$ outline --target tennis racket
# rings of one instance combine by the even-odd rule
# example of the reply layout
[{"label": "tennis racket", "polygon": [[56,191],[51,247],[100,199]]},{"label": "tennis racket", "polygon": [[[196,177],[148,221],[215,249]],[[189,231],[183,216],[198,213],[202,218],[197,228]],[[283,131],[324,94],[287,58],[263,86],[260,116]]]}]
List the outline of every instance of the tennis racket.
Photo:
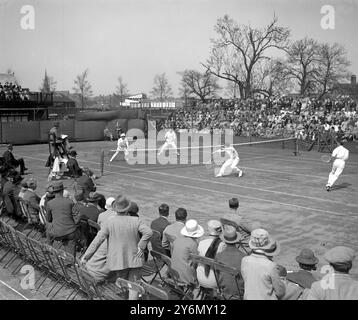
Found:
[{"label": "tennis racket", "polygon": [[324,163],[329,163],[331,160],[331,156],[329,155],[322,155],[321,157],[321,161],[326,162]]}]

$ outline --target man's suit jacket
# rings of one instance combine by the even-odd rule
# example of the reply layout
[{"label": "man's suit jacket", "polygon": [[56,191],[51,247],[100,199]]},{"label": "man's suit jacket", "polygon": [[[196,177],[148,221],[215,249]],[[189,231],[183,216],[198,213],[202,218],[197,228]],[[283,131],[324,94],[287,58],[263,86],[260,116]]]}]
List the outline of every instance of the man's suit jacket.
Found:
[{"label": "man's suit jacket", "polygon": [[77,194],[78,186],[83,190],[83,194],[85,199],[87,198],[90,192],[92,192],[96,191],[96,188],[92,179],[86,175],[83,175],[77,179],[77,188],[76,192]]},{"label": "man's suit jacket", "polygon": [[[131,268],[137,268],[143,266],[143,258],[136,257],[136,255],[138,248],[145,249],[149,240],[152,235],[152,230],[138,218],[133,216],[118,215],[110,216],[101,226],[101,228],[97,235],[88,248],[84,256],[86,259],[90,259],[94,253],[98,250],[101,244],[106,240],[108,247],[106,264],[109,270],[113,271]],[[139,233],[142,235],[140,239]]]},{"label": "man's suit jacket", "polygon": [[39,206],[40,198],[33,190],[29,189],[27,189],[24,194],[23,196],[23,200],[27,201],[29,205],[28,204],[28,209],[30,212],[30,214],[38,214],[39,210]]},{"label": "man's suit jacket", "polygon": [[3,197],[6,209],[9,214],[12,214],[21,215],[21,209],[19,205],[19,200],[18,196],[21,188],[19,185],[15,185],[10,181],[6,181],[3,187]]},{"label": "man's suit jacket", "polygon": [[52,236],[57,237],[68,235],[76,231],[76,223],[78,222],[74,213],[73,212],[73,208],[74,204],[70,199],[61,197],[59,198],[55,198],[47,202],[46,208],[47,216],[49,224],[47,227],[47,229]]},{"label": "man's suit jacket", "polygon": [[156,231],[160,233],[160,237],[154,233],[151,239],[152,249],[158,252],[165,254],[170,254],[170,250],[162,248],[162,242],[163,232],[166,227],[170,224],[167,218],[161,216],[151,222],[151,229]]},{"label": "man's suit jacket", "polygon": [[5,164],[9,166],[10,167],[16,166],[17,164],[17,162],[13,154],[10,150],[6,150],[3,155],[3,157]]},{"label": "man's suit jacket", "polygon": [[69,175],[72,177],[78,178],[78,177],[82,176],[82,169],[80,168],[76,159],[70,157],[66,165],[69,170]]}]

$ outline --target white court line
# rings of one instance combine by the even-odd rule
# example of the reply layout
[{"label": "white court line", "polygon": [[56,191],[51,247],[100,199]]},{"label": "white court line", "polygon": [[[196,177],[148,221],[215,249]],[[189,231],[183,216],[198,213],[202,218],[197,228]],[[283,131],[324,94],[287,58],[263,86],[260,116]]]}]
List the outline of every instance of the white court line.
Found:
[{"label": "white court line", "polygon": [[[180,179],[187,179],[197,181],[222,185],[228,186],[232,186],[237,188],[241,188],[262,191],[260,192],[265,192],[282,195],[307,199],[318,201],[328,202],[338,204],[346,205],[346,203],[332,200],[313,197],[295,194],[292,194],[280,191],[270,190],[254,187],[245,186],[229,183],[199,178],[185,176],[162,172],[156,172],[149,170],[142,169],[122,166],[112,164],[109,166],[132,170],[140,172],[149,173],[179,178]],[[97,162],[86,160],[80,160],[82,161],[91,163],[98,164]]]},{"label": "white court line", "polygon": [[29,299],[25,296],[19,292],[15,289],[13,288],[9,285],[1,280],[0,279],[0,283],[1,283],[5,286],[13,291],[20,296],[25,300],[31,300]]},{"label": "white court line", "polygon": [[[181,187],[185,187],[200,190],[223,194],[232,196],[232,193],[227,192],[223,191],[209,189],[201,187],[168,181],[164,180],[160,180],[146,177],[133,175],[125,173],[117,172],[106,170],[104,172],[120,175],[126,176],[132,178],[138,178],[144,180],[155,182],[164,183]],[[336,212],[321,209],[317,209],[298,205],[287,203],[280,202],[275,200],[271,200],[248,196],[244,195],[240,195],[240,197],[249,199],[253,200],[257,200],[265,202],[280,204],[281,205],[295,207],[301,209],[326,213],[333,215],[344,217],[351,217],[358,218],[358,213],[354,213],[350,212],[347,214],[340,214]],[[28,156],[23,156],[35,160],[43,161],[43,159],[36,158]],[[96,162],[90,161],[86,161],[82,160],[82,161],[92,163],[98,165],[100,165]],[[354,216],[348,215],[353,214]],[[144,169],[140,171],[145,171]],[[126,168],[128,167],[123,167]]]},{"label": "white court line", "polygon": [[[230,186],[247,189],[276,194],[307,199],[318,201],[328,202],[336,204],[346,205],[346,203],[332,200],[319,198],[296,194],[292,194],[280,191],[246,186],[223,182],[206,179],[190,177],[181,175],[177,175],[172,173],[160,172],[137,168],[122,166],[118,165],[110,164],[111,167],[116,167],[126,169],[128,170],[154,174],[172,177],[175,177],[181,179],[186,179],[208,183],[212,183],[220,185]],[[246,168],[251,170],[264,171],[283,174],[294,175],[298,175],[307,177],[311,178],[314,177],[322,179],[324,178],[316,176],[303,174],[297,174],[288,172],[276,171],[264,169],[259,169],[247,167],[241,167]],[[99,164],[96,162],[82,159],[81,161],[95,164]]]}]

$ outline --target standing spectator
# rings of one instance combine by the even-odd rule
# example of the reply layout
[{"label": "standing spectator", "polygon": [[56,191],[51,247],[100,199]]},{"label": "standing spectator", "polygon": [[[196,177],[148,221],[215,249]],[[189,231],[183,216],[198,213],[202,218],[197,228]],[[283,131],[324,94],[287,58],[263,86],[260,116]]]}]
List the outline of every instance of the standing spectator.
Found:
[{"label": "standing spectator", "polygon": [[322,280],[313,283],[307,295],[307,300],[358,300],[358,281],[354,279],[348,274],[352,267],[352,263],[355,257],[355,253],[353,249],[343,246],[338,246],[331,249],[325,253],[324,258],[329,264],[332,269]]},{"label": "standing spectator", "polygon": [[178,237],[174,240],[172,253],[171,260],[171,267],[178,272],[181,281],[185,283],[189,286],[195,285],[197,283],[196,270],[193,264],[190,259],[190,254],[198,254],[198,239],[204,235],[204,229],[198,224],[196,220],[192,219],[187,221],[181,232],[182,237]]},{"label": "standing spectator", "polygon": [[162,245],[163,248],[167,249],[171,249],[171,246],[176,238],[180,236],[181,236],[181,231],[185,225],[187,217],[187,213],[186,209],[182,208],[178,208],[175,213],[175,217],[176,221],[165,228],[163,232]]},{"label": "standing spectator", "polygon": [[160,234],[153,233],[153,235],[151,239],[152,249],[157,252],[165,254],[169,256],[170,255],[170,251],[168,249],[164,249],[162,246],[163,230],[171,223],[168,221],[169,211],[169,206],[166,204],[161,204],[159,207],[159,217],[151,222],[151,229],[156,231]]},{"label": "standing spectator", "polygon": [[66,251],[74,255],[75,255],[75,246],[77,238],[76,229],[77,229],[76,224],[78,222],[78,218],[73,214],[73,202],[68,198],[64,198],[63,195],[64,187],[62,182],[55,182],[53,185],[53,190],[55,198],[47,202],[46,210],[48,218],[48,223],[46,227],[46,235],[48,244],[52,245],[55,240],[62,242]]},{"label": "standing spectator", "polygon": [[[222,233],[220,234],[220,238],[226,245],[223,251],[217,254],[216,259],[217,261],[239,270],[240,271],[242,260],[245,256],[236,246],[237,243],[241,241],[241,234],[237,232],[235,228],[231,226],[225,226]],[[223,290],[224,294],[229,297],[234,296],[243,296],[244,288],[244,284],[241,275],[237,280],[238,285],[233,277],[225,273],[221,273],[219,277],[219,282]]]},{"label": "standing spectator", "polygon": [[139,208],[137,204],[133,201],[131,201],[131,205],[128,211],[128,215],[130,216],[139,217],[138,212],[139,212]]},{"label": "standing spectator", "polygon": [[[222,226],[220,222],[216,220],[211,220],[207,222],[208,230],[208,237],[203,238],[198,245],[198,254],[208,258],[215,259],[217,254],[221,252],[224,248],[224,244],[221,240],[219,236],[222,231]],[[214,272],[209,266],[205,266],[199,263],[196,270],[198,282],[200,286],[206,288],[217,288],[217,285]]]},{"label": "standing spectator", "polygon": [[[152,234],[151,229],[142,222],[139,218],[128,216],[127,213],[131,204],[129,200],[121,195],[116,198],[112,208],[117,212],[117,216],[112,216],[105,220],[99,232],[83,256],[82,261],[84,264],[90,259],[104,241],[107,240],[108,246],[106,265],[111,272],[109,276],[111,281],[115,281],[118,276],[133,282],[138,275],[139,270],[143,265],[143,256],[144,250]],[[137,294],[134,290],[129,290],[129,299],[134,300],[138,298]],[[141,233],[142,237],[140,239],[138,234]]]},{"label": "standing spectator", "polygon": [[23,196],[23,200],[27,202],[29,215],[28,219],[28,223],[31,224],[38,224],[39,222],[39,211],[40,207],[39,206],[40,198],[35,192],[35,191],[37,187],[37,182],[34,178],[30,178],[27,182],[27,189],[25,192]]},{"label": "standing spectator", "polygon": [[243,257],[241,265],[241,271],[244,281],[245,292],[244,297],[245,300],[277,300],[281,298],[285,295],[285,285],[280,278],[277,265],[272,261],[273,257],[279,253],[279,246],[274,239],[270,237],[267,231],[263,229],[255,229],[251,234],[249,245],[253,252],[249,256]]},{"label": "standing spectator", "polygon": [[13,154],[13,148],[12,144],[8,144],[7,146],[7,150],[4,152],[3,157],[5,164],[8,168],[15,169],[19,166],[20,166],[20,174],[23,175],[26,170],[28,170],[25,166],[25,164],[23,158],[15,159],[14,155]]}]

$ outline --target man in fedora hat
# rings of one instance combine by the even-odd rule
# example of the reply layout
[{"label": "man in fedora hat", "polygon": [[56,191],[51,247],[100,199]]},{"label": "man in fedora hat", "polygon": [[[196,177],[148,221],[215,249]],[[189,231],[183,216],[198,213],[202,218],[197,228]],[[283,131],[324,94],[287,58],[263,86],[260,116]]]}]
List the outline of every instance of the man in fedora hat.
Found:
[{"label": "man in fedora hat", "polygon": [[330,271],[320,280],[313,283],[307,295],[307,300],[358,300],[358,281],[354,279],[349,275],[349,271],[351,270],[353,261],[355,258],[355,253],[353,249],[345,246],[338,246],[331,249],[324,254],[324,259],[329,263]]},{"label": "man in fedora hat", "polygon": [[269,234],[265,229],[256,229],[252,231],[249,243],[252,253],[242,259],[241,267],[241,271],[244,281],[245,292],[244,297],[245,300],[277,300],[282,298],[285,294],[285,284],[280,278],[279,271],[276,263],[273,262],[273,257],[279,253],[279,245]]},{"label": "man in fedora hat", "polygon": [[288,272],[286,279],[291,282],[296,284],[303,290],[300,290],[302,294],[304,289],[311,289],[312,283],[318,280],[316,276],[311,271],[315,271],[319,260],[311,249],[304,248],[296,258],[299,265],[299,270],[295,272]]},{"label": "man in fedora hat", "polygon": [[90,192],[87,198],[86,199],[86,203],[79,210],[79,219],[88,220],[88,219],[97,222],[99,214],[104,211],[98,206],[98,202],[101,200],[101,196],[96,192]]},{"label": "man in fedora hat", "polygon": [[196,270],[189,257],[190,253],[198,255],[198,239],[204,235],[204,229],[200,226],[196,220],[191,219],[185,222],[185,226],[181,230],[181,237],[176,238],[173,243],[173,247],[171,257],[172,264],[171,267],[178,272],[180,279],[189,286],[197,284]]},{"label": "man in fedora hat", "polygon": [[[220,235],[220,240],[226,244],[226,245],[223,251],[217,254],[216,261],[220,262],[231,267],[233,267],[240,271],[242,259],[247,255],[237,248],[236,244],[240,242],[242,237],[240,233],[232,226],[224,226],[223,231]],[[241,277],[237,281],[237,285],[235,280],[232,276],[228,274],[222,273],[219,277],[219,281],[220,285],[223,289],[225,295],[230,296],[237,296],[242,297],[244,292],[244,285],[243,281]]]},{"label": "man in fedora hat", "polygon": [[26,170],[28,170],[25,166],[25,164],[23,158],[20,158],[16,159],[13,154],[13,146],[12,144],[8,144],[7,146],[7,150],[4,152],[3,156],[3,160],[6,166],[11,169],[16,169],[19,165],[20,169],[20,174],[23,175]]},{"label": "man in fedora hat", "polygon": [[48,221],[46,228],[46,235],[48,244],[52,245],[55,240],[63,243],[65,250],[74,255],[75,255],[75,246],[77,238],[77,227],[78,219],[73,212],[73,202],[68,198],[63,197],[64,186],[62,182],[57,181],[53,185],[53,191],[55,198],[47,202],[46,209]]},{"label": "man in fedora hat", "polygon": [[[107,249],[106,267],[110,270],[109,281],[114,281],[119,277],[126,279],[133,282],[138,276],[139,270],[143,265],[144,261],[143,257],[145,249],[149,240],[152,235],[151,229],[147,226],[137,217],[126,215],[132,203],[123,195],[119,195],[116,199],[113,205],[113,209],[117,214],[106,219],[102,225],[99,232],[86,251],[81,260],[85,264],[94,254],[100,247],[103,242],[107,240],[108,250]],[[129,299],[133,300],[138,298],[137,292],[129,289]]]}]

